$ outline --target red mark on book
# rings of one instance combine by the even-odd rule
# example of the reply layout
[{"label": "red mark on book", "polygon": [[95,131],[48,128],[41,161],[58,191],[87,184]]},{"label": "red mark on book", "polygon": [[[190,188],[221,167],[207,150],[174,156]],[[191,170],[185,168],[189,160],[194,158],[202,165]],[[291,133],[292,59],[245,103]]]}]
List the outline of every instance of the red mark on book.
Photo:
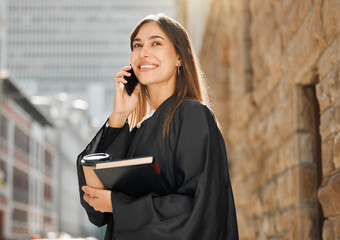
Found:
[{"label": "red mark on book", "polygon": [[158,174],[160,174],[160,168],[157,162],[155,160],[154,163],[154,167]]}]

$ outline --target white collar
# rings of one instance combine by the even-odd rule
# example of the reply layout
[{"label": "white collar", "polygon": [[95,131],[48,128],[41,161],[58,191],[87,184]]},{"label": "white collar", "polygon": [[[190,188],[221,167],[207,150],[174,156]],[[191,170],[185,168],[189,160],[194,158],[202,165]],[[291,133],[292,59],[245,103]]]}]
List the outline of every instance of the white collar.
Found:
[{"label": "white collar", "polygon": [[141,124],[146,120],[151,117],[152,117],[153,113],[154,115],[155,110],[153,110],[151,111],[143,117],[141,121],[135,126],[138,128],[140,128]]}]

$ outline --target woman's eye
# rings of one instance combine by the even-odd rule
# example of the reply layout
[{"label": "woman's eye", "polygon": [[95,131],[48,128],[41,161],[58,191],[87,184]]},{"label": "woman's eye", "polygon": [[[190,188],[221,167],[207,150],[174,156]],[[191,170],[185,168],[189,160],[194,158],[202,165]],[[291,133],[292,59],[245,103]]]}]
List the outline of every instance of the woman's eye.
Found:
[{"label": "woman's eye", "polygon": [[137,43],[138,44],[134,44],[133,47],[134,48],[142,47],[141,46],[141,44]]},{"label": "woman's eye", "polygon": [[154,46],[161,45],[160,42],[154,42],[152,45]]}]

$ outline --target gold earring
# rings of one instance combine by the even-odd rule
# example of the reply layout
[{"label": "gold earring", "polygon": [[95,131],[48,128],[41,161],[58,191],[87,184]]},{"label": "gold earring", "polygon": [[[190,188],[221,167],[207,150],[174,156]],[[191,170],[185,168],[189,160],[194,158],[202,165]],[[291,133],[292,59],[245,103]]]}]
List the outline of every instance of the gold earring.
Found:
[{"label": "gold earring", "polygon": [[179,77],[180,73],[179,71],[181,70],[179,70],[180,66],[178,64],[177,66],[177,74]]}]

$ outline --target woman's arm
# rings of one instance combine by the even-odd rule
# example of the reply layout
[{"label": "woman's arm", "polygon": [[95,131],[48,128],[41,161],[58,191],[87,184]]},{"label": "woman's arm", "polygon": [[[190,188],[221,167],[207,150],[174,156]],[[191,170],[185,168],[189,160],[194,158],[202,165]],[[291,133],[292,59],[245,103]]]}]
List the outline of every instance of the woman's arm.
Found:
[{"label": "woman's arm", "polygon": [[[77,169],[79,188],[80,198],[81,204],[87,212],[89,219],[92,223],[98,226],[104,225],[108,222],[109,218],[112,218],[112,213],[103,213],[97,210],[103,210],[101,209],[95,209],[84,200],[84,192],[82,188],[84,186],[86,186],[85,176],[80,162],[85,155],[100,151],[106,152],[114,159],[122,158],[126,157],[126,154],[131,141],[131,137],[128,124],[126,123],[122,129],[109,129],[105,126],[103,126],[81,154],[80,153],[77,159]],[[85,195],[85,199],[89,199],[87,198],[90,197]],[[105,131],[109,130],[109,132]]]}]

